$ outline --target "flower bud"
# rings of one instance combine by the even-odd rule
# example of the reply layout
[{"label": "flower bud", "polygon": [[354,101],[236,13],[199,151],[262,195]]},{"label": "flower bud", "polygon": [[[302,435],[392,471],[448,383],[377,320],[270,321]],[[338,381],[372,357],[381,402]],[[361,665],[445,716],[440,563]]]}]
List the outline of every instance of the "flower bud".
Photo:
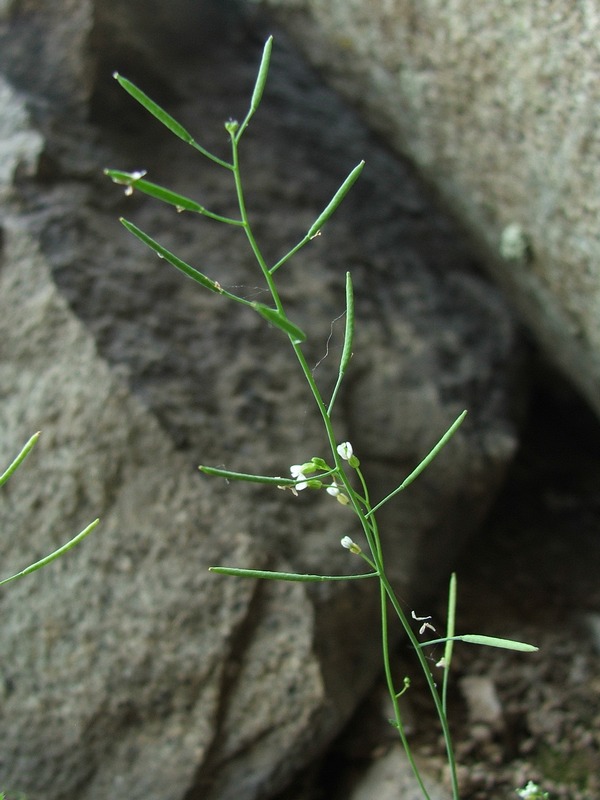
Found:
[{"label": "flower bud", "polygon": [[344,536],[341,540],[341,546],[347,549],[354,554],[359,554],[362,552],[360,547],[348,536]]}]

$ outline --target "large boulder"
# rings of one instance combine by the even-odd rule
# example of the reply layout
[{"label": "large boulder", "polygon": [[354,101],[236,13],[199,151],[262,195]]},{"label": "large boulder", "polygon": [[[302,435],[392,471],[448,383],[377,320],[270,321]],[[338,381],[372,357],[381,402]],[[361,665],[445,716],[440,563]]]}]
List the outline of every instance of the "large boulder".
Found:
[{"label": "large boulder", "polygon": [[[362,566],[338,544],[342,535],[355,533],[351,515],[325,493],[300,494],[201,479],[197,463],[283,475],[289,464],[327,453],[319,419],[280,332],[198,288],[147,252],[118,225],[117,216],[124,213],[178,254],[249,297],[264,298],[264,289],[241,235],[135,196],[128,198],[101,175],[102,167],[148,168],[151,179],[169,184],[224,213],[234,213],[234,195],[229,173],[215,169],[127,102],[110,76],[112,69],[126,70],[211,148],[226,156],[223,120],[245,111],[264,37],[234,22],[235,7],[201,6],[212,47],[194,54],[184,29],[185,47],[170,56],[189,5],[177,2],[161,39],[159,19],[148,34],[153,48],[142,46],[133,3],[121,24],[111,2],[82,3],[75,14],[67,2],[13,3],[0,19],[0,42],[8,42],[17,64],[2,57],[2,244],[0,278],[1,460],[6,463],[35,429],[44,432],[38,449],[3,490],[0,520],[5,573],[51,550],[99,514],[102,527],[65,559],[2,591],[0,787],[46,800],[99,800],[111,796],[139,800],[267,800],[331,741],[374,679],[379,661],[377,637],[371,637],[379,595],[367,581],[318,585],[259,583],[216,577],[206,571],[211,563],[340,574]],[[251,217],[269,259],[299,239],[350,168],[363,156],[369,163],[360,186],[319,238],[281,271],[282,293],[293,319],[310,332],[305,351],[325,392],[334,382],[339,354],[346,268],[354,273],[357,295],[357,338],[348,383],[338,405],[339,436],[353,440],[378,497],[402,480],[465,406],[472,412],[450,447],[402,502],[389,503],[382,518],[391,574],[409,604],[430,593],[492,500],[516,445],[520,353],[514,324],[500,296],[476,275],[470,249],[403,163],[391,157],[287,46],[277,46],[265,100],[242,151]],[[29,47],[44,30],[44,50]]]},{"label": "large boulder", "polygon": [[600,288],[598,217],[600,210],[600,84],[598,80],[598,40],[600,36],[600,3],[596,0],[584,4],[563,0],[473,4],[470,0],[414,2],[331,2],[327,0],[266,0],[328,81],[355,104],[364,116],[398,152],[409,156],[486,249],[485,263],[532,331],[545,354],[579,389],[600,414],[600,334],[598,299]]}]

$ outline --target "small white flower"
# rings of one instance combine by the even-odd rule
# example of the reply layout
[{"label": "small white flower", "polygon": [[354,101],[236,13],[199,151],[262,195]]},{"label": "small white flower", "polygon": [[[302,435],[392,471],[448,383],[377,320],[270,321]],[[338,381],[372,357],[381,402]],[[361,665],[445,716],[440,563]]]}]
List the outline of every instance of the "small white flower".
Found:
[{"label": "small white flower", "polygon": [[359,467],[360,463],[359,459],[354,455],[353,448],[350,442],[344,442],[336,447],[338,453],[340,457],[348,462],[351,468],[356,469]]},{"label": "small white flower", "polygon": [[302,471],[303,465],[293,465],[290,467],[290,471],[292,478],[298,481],[295,486],[296,491],[301,491],[307,488],[308,485],[306,477]]},{"label": "small white flower", "polygon": [[527,785],[521,790],[517,790],[517,794],[524,800],[541,800],[544,798],[548,798],[548,794],[541,789],[538,785],[531,781],[529,781]]},{"label": "small white flower", "polygon": [[341,540],[341,546],[347,549],[354,554],[359,554],[362,552],[360,547],[348,536],[344,536]]},{"label": "small white flower", "polygon": [[331,486],[327,487],[326,490],[328,494],[336,498],[339,503],[343,505],[348,505],[350,501],[348,496],[341,491],[338,485],[335,480],[334,480]]},{"label": "small white flower", "polygon": [[350,459],[353,454],[353,450],[352,446],[350,442],[344,442],[337,446],[337,451],[341,458],[347,461]]}]

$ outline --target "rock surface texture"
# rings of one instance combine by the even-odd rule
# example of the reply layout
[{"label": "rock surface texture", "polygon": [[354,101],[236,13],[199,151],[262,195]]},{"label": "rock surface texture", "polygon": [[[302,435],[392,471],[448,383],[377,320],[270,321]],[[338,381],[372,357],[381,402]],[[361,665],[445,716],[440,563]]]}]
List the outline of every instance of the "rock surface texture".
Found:
[{"label": "rock surface texture", "polygon": [[[229,171],[220,172],[142,113],[110,77],[115,68],[137,82],[220,156],[228,156],[222,121],[245,112],[265,36],[227,4],[172,2],[167,21],[138,1],[117,14],[117,2],[12,1],[0,11],[1,227],[0,276],[0,460],[7,464],[31,433],[42,429],[40,444],[1,493],[2,569],[8,574],[60,545],[97,515],[103,520],[90,539],[52,567],[2,590],[0,787],[35,800],[266,800],[282,789],[338,732],[374,679],[379,661],[375,623],[378,592],[366,581],[322,586],[246,582],[209,575],[211,563],[340,574],[360,567],[338,542],[354,530],[348,512],[326,495],[287,493],[200,478],[198,462],[280,476],[290,464],[327,453],[319,422],[279,331],[202,291],[146,251],[117,224],[123,213],[182,257],[248,297],[263,299],[264,289],[243,243],[232,231],[135,196],[128,198],[101,175],[103,166],[150,170],[150,179],[190,194],[222,214],[236,213]],[[320,237],[282,274],[282,295],[293,319],[310,332],[306,350],[321,386],[332,386],[340,350],[345,270],[354,271],[359,324],[350,377],[339,406],[340,438],[351,438],[379,497],[401,481],[465,406],[472,413],[450,447],[403,501],[388,505],[382,518],[393,576],[409,603],[431,591],[490,504],[516,445],[520,357],[515,326],[499,295],[478,277],[467,245],[403,163],[389,156],[282,40],[274,54],[271,80],[242,152],[251,216],[268,257],[275,259],[303,235],[352,166],[363,156],[369,163],[360,186]]]},{"label": "rock surface texture", "polygon": [[329,82],[361,109],[362,114],[401,154],[408,155],[487,249],[486,263],[536,337],[543,350],[600,413],[600,239],[598,235],[600,170],[600,1],[574,3],[569,0],[535,0],[531,2],[473,3],[468,0],[395,0],[266,0]]}]

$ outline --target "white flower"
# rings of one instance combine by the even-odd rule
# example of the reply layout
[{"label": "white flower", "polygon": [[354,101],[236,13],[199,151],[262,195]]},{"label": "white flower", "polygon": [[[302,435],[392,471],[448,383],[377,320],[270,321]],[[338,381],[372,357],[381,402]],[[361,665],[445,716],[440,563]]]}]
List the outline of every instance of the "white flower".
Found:
[{"label": "white flower", "polygon": [[295,487],[296,491],[301,491],[307,488],[308,485],[306,476],[302,471],[303,465],[292,465],[290,468],[291,477],[297,481]]},{"label": "white flower", "polygon": [[517,790],[517,794],[524,800],[541,800],[544,798],[548,798],[548,794],[541,789],[538,785],[531,781],[529,781],[527,785],[521,790]]},{"label": "white flower", "polygon": [[336,447],[338,453],[340,457],[348,462],[350,467],[354,469],[358,468],[360,464],[359,459],[355,456],[353,452],[353,448],[350,442],[344,442]]},{"label": "white flower", "polygon": [[337,451],[341,458],[348,461],[353,454],[353,450],[352,446],[350,442],[344,442],[337,446]]},{"label": "white flower", "polygon": [[344,536],[341,540],[341,546],[347,549],[354,554],[359,554],[362,552],[360,547],[348,536]]},{"label": "white flower", "polygon": [[331,486],[327,487],[326,490],[328,494],[336,498],[339,503],[343,505],[348,505],[350,501],[347,495],[342,492],[337,484],[335,480],[334,480]]}]

